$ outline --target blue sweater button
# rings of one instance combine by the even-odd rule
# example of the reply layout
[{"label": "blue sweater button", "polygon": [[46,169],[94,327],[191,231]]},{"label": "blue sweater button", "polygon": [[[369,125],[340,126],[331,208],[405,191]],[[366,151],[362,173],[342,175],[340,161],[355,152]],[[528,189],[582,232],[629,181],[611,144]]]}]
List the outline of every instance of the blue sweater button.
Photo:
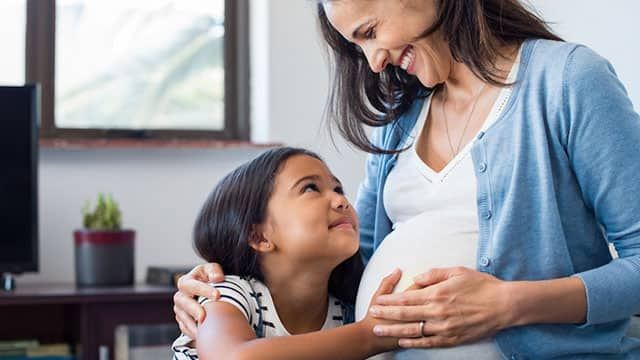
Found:
[{"label": "blue sweater button", "polygon": [[480,258],[479,261],[480,266],[485,267],[487,267],[490,263],[490,259],[484,256]]}]

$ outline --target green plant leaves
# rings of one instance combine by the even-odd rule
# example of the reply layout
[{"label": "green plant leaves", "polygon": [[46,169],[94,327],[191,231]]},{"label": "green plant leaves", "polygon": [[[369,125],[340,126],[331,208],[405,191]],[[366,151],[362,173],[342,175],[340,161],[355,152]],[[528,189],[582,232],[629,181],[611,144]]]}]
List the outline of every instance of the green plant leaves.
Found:
[{"label": "green plant leaves", "polygon": [[91,205],[89,201],[86,202],[82,210],[83,218],[83,226],[88,229],[97,230],[119,230],[121,227],[121,212],[117,203],[113,199],[111,195],[105,195],[101,193],[98,194],[97,203],[94,209],[91,209]]}]

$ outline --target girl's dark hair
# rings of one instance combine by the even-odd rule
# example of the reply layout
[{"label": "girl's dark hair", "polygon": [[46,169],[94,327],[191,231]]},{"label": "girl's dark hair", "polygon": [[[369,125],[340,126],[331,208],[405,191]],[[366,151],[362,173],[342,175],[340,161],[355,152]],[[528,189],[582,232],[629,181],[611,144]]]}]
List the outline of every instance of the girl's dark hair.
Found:
[{"label": "girl's dark hair", "polygon": [[[356,45],[346,40],[330,23],[324,9],[324,3],[337,0],[318,0],[317,13],[322,34],[332,52],[334,79],[330,92],[327,111],[330,119],[336,124],[339,131],[347,140],[360,149],[370,153],[395,153],[394,149],[381,149],[370,142],[363,125],[377,127],[386,125],[396,120],[416,99],[434,90],[425,88],[417,79],[399,68],[389,65],[379,75],[370,70],[366,57]],[[563,40],[550,30],[546,23],[517,0],[436,0],[436,22],[420,34],[418,38],[426,37],[440,30],[448,44],[454,60],[464,63],[480,78],[492,85],[508,86],[500,80],[495,64],[497,58],[505,56],[499,52],[504,46],[520,44],[528,39]]]},{"label": "girl's dark hair", "polygon": [[[297,155],[305,155],[323,161],[318,155],[305,149],[282,147],[266,151],[254,159],[240,166],[224,177],[216,186],[206,200],[196,220],[193,232],[194,248],[205,261],[219,263],[225,273],[239,276],[252,277],[264,282],[264,275],[261,270],[258,253],[249,244],[251,231],[255,225],[264,223],[267,215],[267,206],[273,190],[274,181],[286,160]],[[340,300],[353,304],[363,268],[363,264],[359,251],[333,270],[329,283],[329,292]]]}]

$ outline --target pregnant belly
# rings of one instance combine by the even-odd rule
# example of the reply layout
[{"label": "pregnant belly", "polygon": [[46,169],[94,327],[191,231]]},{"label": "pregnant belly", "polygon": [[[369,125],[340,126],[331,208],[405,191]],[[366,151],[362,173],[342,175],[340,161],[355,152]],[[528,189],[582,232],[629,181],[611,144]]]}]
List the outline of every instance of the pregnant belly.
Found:
[{"label": "pregnant belly", "polygon": [[[461,231],[462,227],[443,221],[427,221],[419,216],[399,226],[385,238],[381,245],[377,248],[365,269],[358,291],[356,302],[356,321],[365,317],[371,299],[383,278],[397,268],[402,269],[402,276],[394,292],[400,292],[413,284],[412,277],[427,271],[432,268],[441,267],[464,266],[475,269],[478,233],[474,231]],[[378,355],[376,359],[482,359],[501,359],[500,353],[491,338],[477,343],[444,349],[413,349]]]}]

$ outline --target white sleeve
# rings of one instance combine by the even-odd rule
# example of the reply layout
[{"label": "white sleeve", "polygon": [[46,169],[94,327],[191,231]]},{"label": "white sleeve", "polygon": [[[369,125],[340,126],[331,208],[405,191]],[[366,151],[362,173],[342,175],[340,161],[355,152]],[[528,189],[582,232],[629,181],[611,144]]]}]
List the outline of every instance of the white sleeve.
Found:
[{"label": "white sleeve", "polygon": [[[226,302],[233,305],[243,313],[250,324],[253,324],[253,316],[256,311],[254,302],[250,294],[252,293],[251,287],[248,281],[236,276],[225,276],[225,280],[218,283],[212,283],[208,284],[220,291],[220,301]],[[200,298],[199,302],[203,305],[211,300],[204,298]]]},{"label": "white sleeve", "polygon": [[[219,300],[233,305],[243,313],[250,325],[253,323],[253,317],[257,310],[257,304],[252,300],[251,293],[253,292],[249,282],[237,276],[225,276],[225,280],[218,283],[210,283],[210,285],[218,290],[221,295]],[[173,360],[197,360],[198,358],[196,349],[192,347],[192,339],[183,334],[172,343],[172,349],[174,353]],[[203,305],[212,300],[202,297],[197,301]]]}]

